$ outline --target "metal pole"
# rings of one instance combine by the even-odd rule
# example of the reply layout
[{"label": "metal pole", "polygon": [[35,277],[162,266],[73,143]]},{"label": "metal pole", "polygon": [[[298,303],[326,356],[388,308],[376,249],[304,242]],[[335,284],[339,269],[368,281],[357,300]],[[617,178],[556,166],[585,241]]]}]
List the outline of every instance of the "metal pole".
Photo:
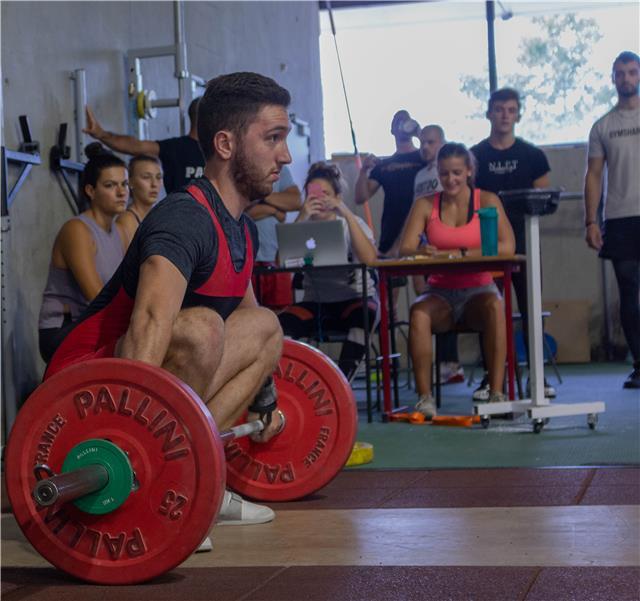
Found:
[{"label": "metal pole", "polygon": [[150,100],[151,107],[156,108],[160,108],[179,107],[180,102],[180,98],[166,98],[164,99],[160,99]]},{"label": "metal pole", "polygon": [[498,88],[497,79],[497,74],[495,50],[495,36],[494,32],[495,12],[495,2],[491,0],[486,1],[486,10],[488,50],[489,79],[490,91],[491,94]]},{"label": "metal pole", "polygon": [[176,49],[175,58],[175,75],[178,80],[179,88],[179,97],[180,129],[181,135],[186,135],[189,130],[187,123],[187,110],[191,100],[191,81],[187,64],[187,54],[184,30],[184,5],[182,0],[174,0],[174,13],[175,45]]},{"label": "metal pole", "polygon": [[70,75],[74,83],[74,101],[75,109],[74,113],[75,131],[76,160],[79,162],[84,162],[86,158],[84,154],[85,139],[85,135],[82,130],[86,127],[86,121],[85,108],[87,104],[86,73],[84,69],[77,69]]}]

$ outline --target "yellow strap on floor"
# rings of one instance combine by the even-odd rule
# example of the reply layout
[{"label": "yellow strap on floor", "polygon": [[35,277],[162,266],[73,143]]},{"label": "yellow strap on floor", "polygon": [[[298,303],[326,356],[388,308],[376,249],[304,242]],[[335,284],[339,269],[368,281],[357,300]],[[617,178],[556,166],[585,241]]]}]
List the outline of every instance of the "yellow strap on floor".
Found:
[{"label": "yellow strap on floor", "polygon": [[372,462],[374,457],[373,445],[365,442],[356,442],[348,459],[346,465],[348,467],[360,465]]}]

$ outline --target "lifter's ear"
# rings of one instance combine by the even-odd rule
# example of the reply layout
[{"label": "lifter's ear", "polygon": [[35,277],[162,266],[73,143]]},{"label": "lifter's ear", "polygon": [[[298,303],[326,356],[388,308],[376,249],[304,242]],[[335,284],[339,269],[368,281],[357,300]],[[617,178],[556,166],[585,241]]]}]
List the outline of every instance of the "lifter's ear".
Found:
[{"label": "lifter's ear", "polygon": [[214,151],[219,156],[224,160],[229,160],[233,155],[236,144],[234,133],[228,130],[220,130],[215,134],[212,142]]}]

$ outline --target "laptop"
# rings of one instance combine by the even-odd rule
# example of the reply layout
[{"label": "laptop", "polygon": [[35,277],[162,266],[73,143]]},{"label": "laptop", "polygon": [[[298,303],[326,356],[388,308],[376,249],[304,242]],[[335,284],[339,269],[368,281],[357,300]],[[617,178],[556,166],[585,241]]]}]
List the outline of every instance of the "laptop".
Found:
[{"label": "laptop", "polygon": [[344,264],[348,262],[348,251],[342,221],[337,219],[330,221],[309,221],[293,223],[276,223],[276,230],[279,253],[279,264],[283,267],[291,267],[302,266],[305,262],[305,258],[312,257],[312,263],[316,266]]}]

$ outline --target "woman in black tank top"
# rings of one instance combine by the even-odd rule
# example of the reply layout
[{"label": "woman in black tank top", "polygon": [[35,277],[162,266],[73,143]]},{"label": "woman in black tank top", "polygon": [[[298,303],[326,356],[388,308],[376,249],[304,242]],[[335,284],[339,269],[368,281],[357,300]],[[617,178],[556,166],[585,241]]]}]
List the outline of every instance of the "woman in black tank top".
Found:
[{"label": "woman in black tank top", "polygon": [[138,227],[146,215],[159,198],[163,183],[163,174],[160,161],[155,157],[144,155],[139,155],[132,158],[129,163],[130,204],[124,213],[118,218],[118,224],[125,233],[127,245],[131,242]]}]

